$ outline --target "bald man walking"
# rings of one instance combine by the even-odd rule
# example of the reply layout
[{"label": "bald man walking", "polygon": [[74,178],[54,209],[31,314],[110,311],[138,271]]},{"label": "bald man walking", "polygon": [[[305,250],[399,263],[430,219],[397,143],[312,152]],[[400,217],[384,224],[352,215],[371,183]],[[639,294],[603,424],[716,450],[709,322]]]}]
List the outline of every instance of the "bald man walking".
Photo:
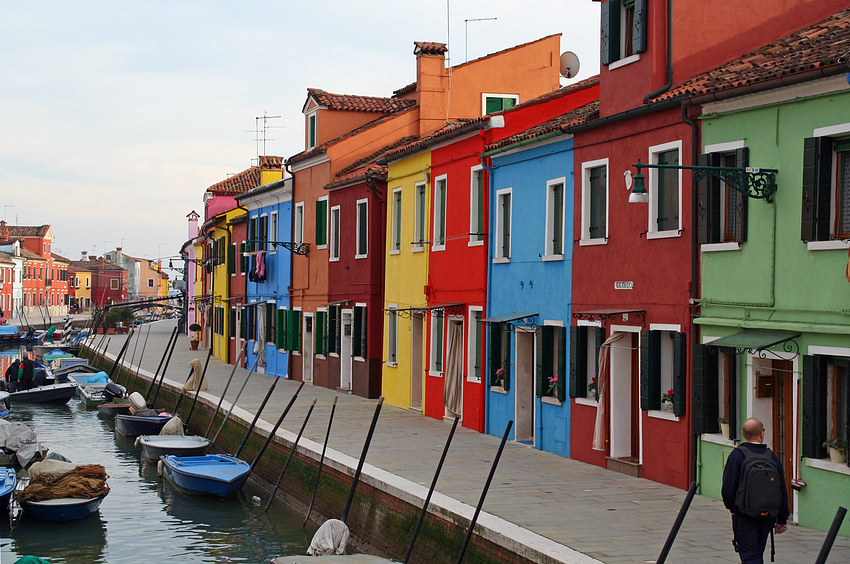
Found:
[{"label": "bald man walking", "polygon": [[[764,443],[765,430],[762,422],[755,418],[749,418],[743,423],[742,434],[746,442],[739,445],[728,457],[723,477],[722,496],[724,504],[731,513],[736,548],[743,564],[764,564],[763,556],[769,534],[773,530],[777,535],[787,531],[787,520],[790,514],[782,464],[778,457]],[[749,459],[773,460],[778,474],[775,479],[779,482],[778,500],[773,500],[778,508],[778,514],[761,517],[748,515],[740,508],[741,498],[739,488],[742,478],[742,470]],[[774,474],[768,463],[764,472],[767,476]]]}]

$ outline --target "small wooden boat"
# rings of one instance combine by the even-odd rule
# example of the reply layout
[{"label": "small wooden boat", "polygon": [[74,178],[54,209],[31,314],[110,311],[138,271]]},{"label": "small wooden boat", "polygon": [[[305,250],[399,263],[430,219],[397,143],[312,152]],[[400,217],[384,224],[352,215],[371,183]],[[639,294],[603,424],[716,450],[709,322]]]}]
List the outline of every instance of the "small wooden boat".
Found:
[{"label": "small wooden boat", "polygon": [[210,440],[200,436],[166,435],[143,435],[138,438],[138,442],[143,448],[143,453],[146,459],[150,461],[158,461],[161,456],[170,455],[174,455],[182,457],[190,457],[203,456],[212,444]]},{"label": "small wooden boat", "polygon": [[115,399],[115,400],[101,404],[97,406],[99,416],[114,417],[120,414],[129,415],[131,411],[131,405],[127,399]]},{"label": "small wooden boat", "polygon": [[133,415],[119,414],[115,416],[115,430],[124,436],[133,437],[144,435],[157,435],[162,428],[172,417],[171,415]]},{"label": "small wooden boat", "polygon": [[15,470],[11,468],[0,468],[0,510],[5,511],[8,507],[11,496],[16,487],[17,479]]},{"label": "small wooden boat", "polygon": [[103,391],[107,384],[105,383],[78,385],[77,393],[81,406],[85,409],[95,409],[101,404],[105,403],[106,399],[103,394]]},{"label": "small wooden boat", "polygon": [[97,373],[91,374],[78,373],[69,375],[69,378],[78,384],[77,393],[81,406],[85,409],[94,409],[99,405],[114,397],[104,391],[108,388],[116,388],[119,392],[113,395],[120,396],[126,395],[126,391],[123,387],[119,387],[108,379],[106,372],[98,371]]},{"label": "small wooden boat", "polygon": [[64,522],[82,519],[96,512],[107,493],[91,498],[63,498],[38,501],[21,501],[20,505],[25,515],[40,521]]},{"label": "small wooden boat", "polygon": [[223,455],[211,455],[188,457],[179,457],[172,455],[166,455],[161,457],[158,469],[175,487],[188,494],[212,495],[224,498],[239,490],[247,479],[251,469],[250,464],[235,457]]},{"label": "small wooden boat", "polygon": [[11,393],[10,398],[11,402],[44,403],[53,403],[62,404],[67,403],[76,393],[77,385],[74,381],[73,382],[57,383],[35,387],[28,390],[24,390]]}]

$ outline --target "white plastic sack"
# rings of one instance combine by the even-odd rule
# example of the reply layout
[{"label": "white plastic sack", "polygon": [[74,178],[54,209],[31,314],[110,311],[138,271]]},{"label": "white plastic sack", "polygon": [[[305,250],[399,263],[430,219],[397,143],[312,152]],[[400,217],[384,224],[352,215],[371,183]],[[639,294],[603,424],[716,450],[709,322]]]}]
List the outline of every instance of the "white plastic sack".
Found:
[{"label": "white plastic sack", "polygon": [[[191,375],[183,386],[183,391],[198,391],[198,383],[200,382],[203,371],[203,367],[200,359],[194,358],[187,364],[191,369]],[[205,378],[201,384],[200,390],[204,391],[208,389],[208,385]]]},{"label": "white plastic sack", "polygon": [[332,554],[341,555],[345,553],[346,548],[350,533],[348,527],[343,521],[335,519],[330,519],[320,526],[315,534],[307,551],[307,554],[313,556],[320,556]]},{"label": "white plastic sack", "polygon": [[57,460],[45,460],[33,463],[27,471],[30,479],[34,481],[41,477],[50,478],[54,478],[68,473],[76,469],[77,465],[73,463],[65,462]]},{"label": "white plastic sack", "polygon": [[183,423],[179,416],[173,416],[163,427],[160,432],[160,435],[184,435],[183,430],[184,428]]}]

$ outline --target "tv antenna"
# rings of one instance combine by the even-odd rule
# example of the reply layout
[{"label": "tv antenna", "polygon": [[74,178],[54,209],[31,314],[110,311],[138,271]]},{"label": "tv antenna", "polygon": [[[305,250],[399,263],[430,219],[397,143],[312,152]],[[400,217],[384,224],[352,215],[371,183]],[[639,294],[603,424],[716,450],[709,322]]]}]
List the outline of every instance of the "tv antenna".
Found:
[{"label": "tv antenna", "polygon": [[465,62],[468,62],[468,22],[487,21],[496,20],[499,18],[493,17],[488,18],[480,18],[466,19],[464,20],[465,26]]},{"label": "tv antenna", "polygon": [[[282,117],[278,115],[269,116],[267,111],[264,111],[264,115],[255,117],[255,138],[257,159],[259,163],[259,156],[266,155],[266,140],[275,140],[275,139],[267,137],[268,129],[275,128],[283,128],[286,126],[272,126],[268,125],[268,121],[272,119],[278,119]],[[262,119],[262,138],[260,135],[260,122]],[[261,144],[262,142],[262,153],[260,153]]]}]

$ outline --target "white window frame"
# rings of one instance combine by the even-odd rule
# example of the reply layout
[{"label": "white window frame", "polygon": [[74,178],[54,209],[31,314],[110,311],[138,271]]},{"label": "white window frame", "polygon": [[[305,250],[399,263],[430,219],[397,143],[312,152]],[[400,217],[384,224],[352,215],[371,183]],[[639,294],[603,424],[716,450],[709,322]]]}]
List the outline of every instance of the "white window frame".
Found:
[{"label": "white window frame", "polygon": [[[431,310],[430,315],[430,325],[429,334],[430,338],[429,357],[429,376],[442,377],[445,369],[444,363],[445,351],[445,337],[446,321],[447,317],[443,311],[435,310]],[[441,344],[440,351],[440,366],[442,367],[439,371],[436,366],[437,357],[435,344],[436,339],[440,339]],[[441,324],[436,321],[439,319],[443,319]],[[442,325],[441,329],[438,325]]]},{"label": "white window frame", "polygon": [[[469,202],[470,208],[469,247],[484,245],[486,225],[486,200],[485,196],[487,188],[484,184],[484,171],[483,166],[479,164],[470,168],[470,195]],[[478,221],[478,211],[480,205],[484,211],[480,225]],[[481,184],[480,191],[476,179],[480,176],[481,180]]]},{"label": "white window frame", "polygon": [[111,290],[115,290],[119,289],[119,280],[115,278],[111,278],[113,279],[110,279],[110,288]]},{"label": "white window frame", "polygon": [[[312,149],[316,147],[318,143],[318,112],[316,108],[306,114],[307,119],[306,124],[307,128],[306,135],[306,143],[307,149]],[[311,125],[311,119],[313,122],[314,137],[312,140],[310,133]]]},{"label": "white window frame", "polygon": [[[545,261],[563,260],[565,251],[566,243],[565,239],[566,231],[566,176],[553,179],[546,181],[546,216],[545,227],[544,256],[541,258]],[[560,184],[562,192],[561,213],[561,246],[560,253],[555,253],[553,238],[554,234],[554,191],[553,187]]]},{"label": "white window frame", "polygon": [[[334,262],[339,261],[340,257],[340,205],[332,206],[329,212],[328,224],[329,236],[328,235],[329,262]],[[335,225],[334,218],[337,220]]]},{"label": "white window frame", "polygon": [[400,254],[402,234],[402,220],[401,216],[403,189],[400,187],[392,190],[392,215],[390,239],[390,245],[389,254]]},{"label": "white window frame", "polygon": [[[440,251],[446,248],[447,235],[448,225],[446,220],[448,191],[447,180],[447,175],[443,174],[434,178],[433,187],[433,225],[431,251]],[[442,244],[440,241],[440,235],[439,230],[441,225],[445,227],[442,233]],[[442,183],[443,188],[442,193],[438,188]]]},{"label": "white window frame", "polygon": [[[807,241],[807,250],[811,251],[824,250],[847,249],[850,244],[850,240],[834,239],[837,209],[836,208],[836,189],[837,185],[835,161],[833,161],[831,186],[830,211],[830,240],[824,241]],[[843,137],[850,134],[850,122],[836,125],[813,129],[813,137]]]},{"label": "white window frame", "polygon": [[514,107],[520,104],[520,96],[517,94],[510,94],[496,93],[486,92],[482,93],[481,102],[481,116],[488,115],[486,111],[487,102],[487,98],[491,98],[512,99],[515,101]]},{"label": "white window frame", "polygon": [[[414,185],[414,240],[412,250],[414,252],[420,252],[424,251],[425,240],[427,236],[427,224],[428,218],[427,213],[428,205],[427,196],[428,192],[427,187],[427,182],[416,182]],[[423,196],[420,200],[420,192]]]},{"label": "white window frame", "polygon": [[[679,224],[678,229],[659,231],[657,222],[658,214],[658,176],[659,169],[653,168],[648,168],[647,173],[649,201],[649,217],[647,235],[647,239],[652,239],[676,237],[681,237],[683,227],[682,222],[683,218],[682,211],[683,190],[682,185],[682,169],[676,170],[678,182],[678,210]],[[661,153],[677,149],[679,156],[679,162],[681,166],[683,157],[681,140],[674,141],[649,147],[648,154],[648,163],[657,164],[657,156]]]},{"label": "white window frame", "polygon": [[[580,246],[598,245],[607,244],[610,213],[610,189],[609,176],[610,167],[608,158],[591,161],[582,163],[582,170],[581,223],[581,237],[579,243]],[[606,202],[605,217],[605,232],[604,237],[592,237],[590,233],[591,221],[591,199],[590,192],[591,188],[590,177],[591,171],[604,166],[606,173],[606,177],[604,189]]]},{"label": "white window frame", "polygon": [[304,201],[295,204],[294,233],[294,243],[303,243],[304,210]]},{"label": "white window frame", "polygon": [[387,356],[386,365],[392,367],[396,367],[398,362],[398,311],[397,313],[398,304],[388,304],[387,336]]},{"label": "white window frame", "polygon": [[322,245],[317,244],[316,249],[328,249],[329,233],[330,214],[329,197],[327,196],[323,196],[319,198],[318,197],[317,201],[325,201],[326,216],[325,221],[326,226],[325,237],[326,244]]},{"label": "white window frame", "polygon": [[[480,383],[485,370],[486,360],[486,354],[483,350],[485,339],[480,328],[476,331],[477,326],[475,314],[479,313],[482,320],[483,318],[483,306],[469,306],[468,310],[467,337],[467,381],[475,383]],[[476,345],[482,356],[481,359],[482,366],[479,367],[480,373],[479,377],[475,375],[475,367]]]},{"label": "white window frame", "polygon": [[[368,255],[369,240],[368,221],[369,210],[368,209],[368,199],[358,199],[356,202],[356,222],[355,245],[355,259],[365,259]],[[366,248],[361,253],[360,244],[360,238],[361,232],[365,232],[365,244]]]},{"label": "white window frame", "polygon": [[[513,241],[512,232],[512,219],[514,208],[514,203],[512,195],[512,187],[497,190],[495,202],[494,219],[496,227],[496,237],[494,241],[493,258],[493,263],[505,263],[510,262],[511,258]],[[500,210],[502,199],[505,195],[509,195],[511,200],[509,223],[507,227],[509,240],[508,251],[507,257],[504,254],[501,243],[503,239],[505,228]]]}]

